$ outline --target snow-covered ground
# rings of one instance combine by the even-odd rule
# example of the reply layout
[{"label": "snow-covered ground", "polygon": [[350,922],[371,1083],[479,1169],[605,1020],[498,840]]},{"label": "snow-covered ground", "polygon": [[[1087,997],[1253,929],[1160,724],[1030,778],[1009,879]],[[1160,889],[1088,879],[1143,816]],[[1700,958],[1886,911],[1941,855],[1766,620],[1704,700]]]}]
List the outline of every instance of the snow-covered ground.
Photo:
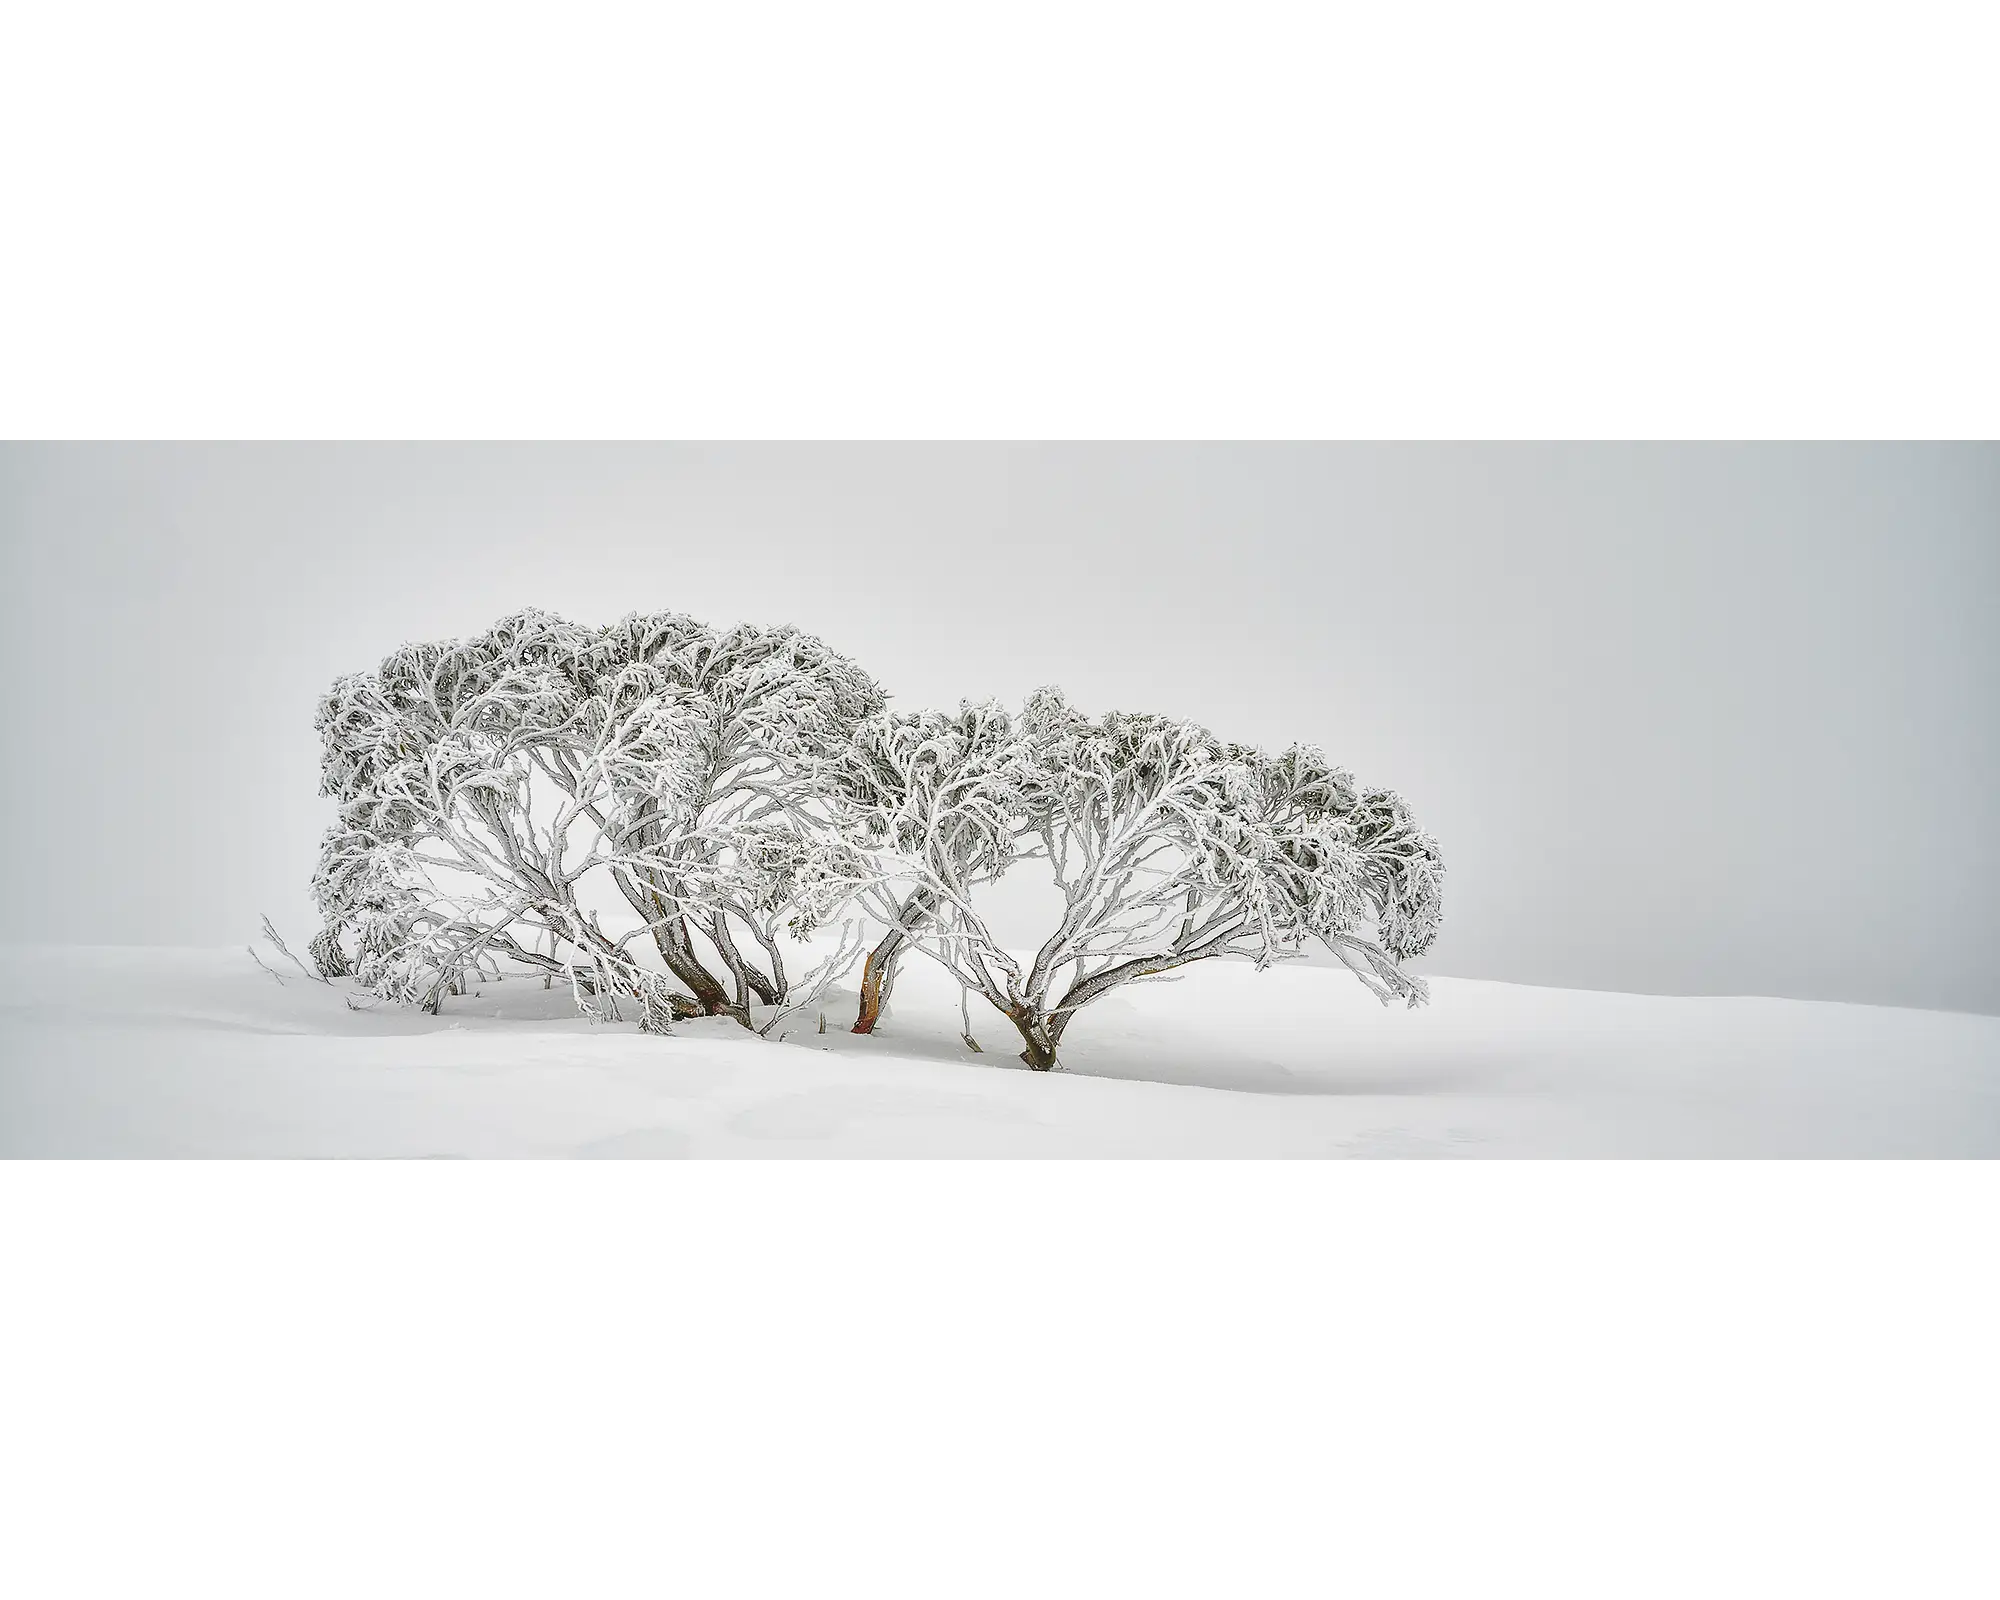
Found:
[{"label": "snow-covered ground", "polygon": [[565,994],[519,978],[450,1002],[436,1019],[386,1006],[355,1012],[339,987],[261,972],[243,950],[13,947],[0,952],[0,1153],[9,1156],[683,1157],[688,1156],[1731,1156],[2000,1157],[2000,1018],[1760,998],[1662,998],[1438,978],[1427,1010],[1384,1010],[1342,969],[1204,963],[1177,983],[1135,987],[1083,1014],[1065,1042],[1065,1072],[1036,1075],[1013,1060],[1019,1042],[997,1015],[972,1012],[983,1055],[960,1043],[957,995],[926,961],[911,962],[879,1034],[852,1036],[852,989],[835,996],[823,1036],[808,1013],[786,1043],[763,1042],[723,1019],[682,1024],[670,1039],[575,1020]]}]

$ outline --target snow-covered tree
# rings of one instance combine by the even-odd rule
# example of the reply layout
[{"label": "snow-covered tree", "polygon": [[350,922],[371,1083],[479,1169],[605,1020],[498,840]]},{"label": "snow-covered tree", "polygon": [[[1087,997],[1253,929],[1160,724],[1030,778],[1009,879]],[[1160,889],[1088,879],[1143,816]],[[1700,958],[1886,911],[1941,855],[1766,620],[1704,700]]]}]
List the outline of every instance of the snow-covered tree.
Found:
[{"label": "snow-covered tree", "polygon": [[889,998],[899,966],[914,937],[927,932],[934,941],[958,937],[954,930],[967,919],[981,928],[970,894],[1031,852],[1035,834],[1024,787],[1031,779],[1032,742],[1013,717],[994,702],[964,703],[957,713],[880,714],[858,727],[850,744],[832,751],[813,769],[857,832],[888,864],[881,874],[854,873],[855,881],[870,883],[872,907],[889,928],[867,957],[854,1033],[872,1032]]},{"label": "snow-covered tree", "polygon": [[[313,885],[326,925],[311,947],[322,973],[352,975],[378,994],[436,1009],[443,996],[511,963],[563,982],[584,1012],[665,1028],[674,1015],[750,1013],[799,1001],[784,965],[784,935],[805,936],[858,901],[887,927],[864,968],[857,1032],[873,1028],[906,954],[919,949],[1013,1021],[1031,1066],[1050,1067],[1071,1018],[1109,991],[1218,955],[1271,963],[1323,942],[1383,999],[1421,1000],[1424,987],[1399,964],[1428,947],[1439,926],[1441,859],[1395,794],[1360,787],[1311,749],[1270,757],[1183,721],[1117,713],[1090,719],[1044,690],[1018,716],[987,702],[949,713],[889,714],[873,680],[818,640],[789,627],[716,630],[680,614],[636,615],[602,629],[527,610],[470,639],[409,645],[333,686],[319,708],[323,790],[339,804]],[[1001,948],[974,895],[1018,860],[1048,859],[1065,902],[1060,923],[1025,961]],[[637,925],[607,932],[598,915],[614,890]],[[845,937],[808,983],[819,994],[853,941]]]},{"label": "snow-covered tree", "polygon": [[[850,748],[817,769],[889,866],[860,892],[891,928],[887,972],[911,942],[1011,1020],[1023,1038],[1022,1060],[1049,1069],[1072,1017],[1105,994],[1206,958],[1240,955],[1263,965],[1303,953],[1311,940],[1332,949],[1380,999],[1421,1003],[1426,988],[1398,964],[1430,947],[1440,922],[1441,856],[1393,792],[1363,789],[1316,751],[1297,746],[1276,757],[1221,740],[1193,723],[1121,712],[1088,719],[1046,689],[1014,720],[993,707],[968,708],[959,718],[880,716],[861,726]],[[1047,856],[1064,899],[1063,917],[1025,964],[1000,945],[972,902],[972,890],[1030,852]],[[874,1021],[866,993],[857,1028]]]},{"label": "snow-covered tree", "polygon": [[[321,702],[322,791],[339,802],[339,818],[324,840],[314,891],[327,925],[313,947],[323,971],[347,968],[377,993],[435,1008],[443,994],[494,962],[508,960],[564,979],[588,1014],[617,1016],[625,1003],[652,1029],[676,1014],[730,1014],[747,1023],[753,999],[774,1006],[787,994],[780,930],[804,934],[839,905],[856,858],[833,831],[802,772],[884,704],[880,688],[852,662],[792,627],[716,630],[680,614],[636,615],[599,630],[527,610],[471,639],[404,646],[373,671],[341,678]],[[578,893],[594,876],[608,879],[640,922],[614,940]],[[692,936],[697,930],[715,951],[725,976],[712,972]],[[649,937],[665,973],[644,963],[634,946]]]}]

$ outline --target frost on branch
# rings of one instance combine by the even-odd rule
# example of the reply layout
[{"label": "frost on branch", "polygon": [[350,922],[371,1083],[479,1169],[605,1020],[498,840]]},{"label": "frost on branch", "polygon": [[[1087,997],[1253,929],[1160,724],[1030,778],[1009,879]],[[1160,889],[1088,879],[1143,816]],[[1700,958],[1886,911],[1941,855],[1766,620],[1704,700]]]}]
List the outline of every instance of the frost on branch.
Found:
[{"label": "frost on branch", "polygon": [[857,869],[854,886],[871,890],[871,903],[889,928],[867,957],[855,1033],[870,1033],[878,1022],[910,940],[928,932],[934,941],[947,938],[959,919],[972,917],[971,890],[998,877],[1020,854],[1032,831],[1027,794],[1034,744],[1026,729],[994,702],[966,703],[956,713],[881,714],[860,725],[849,745],[814,766],[814,776],[835,803],[845,828],[888,863],[878,875]]},{"label": "frost on branch", "polygon": [[[340,678],[319,705],[323,791],[339,804],[338,820],[325,837],[313,890],[326,925],[313,950],[325,972],[347,967],[375,993],[435,1010],[445,993],[508,961],[567,984],[584,1013],[664,1029],[671,1015],[729,1014],[748,1024],[753,1001],[776,1006],[788,990],[778,930],[829,915],[826,808],[801,774],[883,706],[881,690],[851,662],[793,627],[713,629],[680,614],[636,615],[601,630],[526,610],[471,639],[407,645],[371,671]],[[578,897],[581,885],[607,880],[639,919],[639,928],[613,939]],[[648,940],[664,973],[641,958]]]},{"label": "frost on branch", "polygon": [[[874,1028],[904,958],[921,951],[1015,1022],[1031,1066],[1049,1068],[1072,1017],[1111,990],[1220,955],[1269,964],[1324,943],[1382,1000],[1422,1001],[1425,988],[1401,964],[1429,948],[1440,924],[1442,860],[1395,793],[1365,788],[1305,746],[1271,756],[1182,720],[1124,713],[1087,716],[1047,689],[1016,714],[987,701],[946,713],[889,714],[873,680],[818,640],[791,628],[712,628],[679,614],[638,615],[596,630],[527,610],[470,639],[411,644],[333,686],[319,707],[323,791],[338,803],[313,886],[326,925],[311,950],[323,975],[350,974],[378,995],[436,1010],[444,996],[511,965],[563,984],[583,1013],[663,1030],[674,1016],[795,1012],[801,987],[786,974],[782,940],[839,927],[835,950],[802,984],[816,1000],[866,945],[856,906],[884,925],[864,967],[856,1032]],[[1048,859],[1064,899],[1060,921],[1025,960],[1002,948],[975,905],[975,893],[1027,857]],[[599,920],[615,893],[621,933]]]},{"label": "frost on branch", "polygon": [[[1113,989],[1216,956],[1244,956],[1262,967],[1320,942],[1336,953],[1382,1000],[1422,1001],[1425,987],[1398,964],[1428,948],[1439,926],[1442,859],[1394,793],[1361,789],[1315,750],[1297,746],[1276,757],[1223,741],[1194,723],[1125,712],[1085,718],[1053,690],[1042,690],[1015,720],[994,706],[966,707],[959,715],[879,716],[859,728],[851,755],[826,767],[825,780],[885,862],[880,879],[857,890],[891,929],[882,970],[889,976],[910,941],[1015,1022],[1030,1066],[1048,1069],[1072,1017]],[[1000,946],[972,903],[971,891],[1031,852],[1048,858],[1065,901],[1062,918],[1025,965]],[[880,1007],[865,983],[857,1031],[866,1031]]]}]

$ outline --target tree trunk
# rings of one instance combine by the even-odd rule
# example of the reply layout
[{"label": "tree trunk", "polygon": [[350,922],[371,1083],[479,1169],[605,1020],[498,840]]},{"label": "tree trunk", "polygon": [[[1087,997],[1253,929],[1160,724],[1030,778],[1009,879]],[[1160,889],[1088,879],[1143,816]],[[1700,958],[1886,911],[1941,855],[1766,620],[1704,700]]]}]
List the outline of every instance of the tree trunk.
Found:
[{"label": "tree trunk", "polygon": [[656,946],[667,969],[689,989],[702,1015],[731,1015],[748,1025],[747,1014],[732,1005],[720,982],[710,974],[693,948],[684,915],[668,916],[666,899],[649,880],[643,891],[624,870],[613,868],[613,878],[622,895],[644,921],[651,923]]},{"label": "tree trunk", "polygon": [[903,948],[908,938],[899,930],[892,929],[867,957],[864,966],[857,1019],[851,1031],[860,1034],[872,1033],[886,1004]]},{"label": "tree trunk", "polygon": [[743,957],[727,927],[726,913],[716,912],[711,919],[709,934],[734,978],[737,988],[737,1002],[747,1017],[751,991],[766,1005],[778,1005],[782,997],[758,969]]},{"label": "tree trunk", "polygon": [[851,1032],[864,1034],[872,1032],[887,1002],[904,949],[917,928],[927,921],[935,904],[935,897],[928,891],[920,889],[912,892],[899,909],[898,926],[892,927],[869,955],[864,965],[860,1003],[856,1022]]},{"label": "tree trunk", "polygon": [[753,933],[769,957],[771,968],[771,981],[774,992],[771,1004],[780,1004],[789,991],[789,986],[781,948],[775,938],[763,927],[751,924]]},{"label": "tree trunk", "polygon": [[1033,1070],[1048,1071],[1057,1066],[1057,1049],[1063,1017],[1052,1019],[1023,1006],[1007,1012],[1023,1039],[1025,1047],[1019,1058]]},{"label": "tree trunk", "polygon": [[738,1015],[722,985],[710,974],[694,951],[684,917],[676,915],[654,928],[656,943],[664,962],[677,978],[686,985],[705,1015]]}]

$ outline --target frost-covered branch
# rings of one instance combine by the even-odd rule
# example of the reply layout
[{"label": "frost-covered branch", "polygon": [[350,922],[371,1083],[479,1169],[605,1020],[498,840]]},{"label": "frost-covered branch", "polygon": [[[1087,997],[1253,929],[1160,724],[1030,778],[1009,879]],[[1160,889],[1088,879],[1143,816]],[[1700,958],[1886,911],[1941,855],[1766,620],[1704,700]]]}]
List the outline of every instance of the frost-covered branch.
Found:
[{"label": "frost-covered branch", "polygon": [[[715,630],[678,614],[635,616],[597,630],[532,610],[505,619],[474,639],[404,646],[373,671],[340,679],[319,706],[323,791],[338,801],[340,817],[325,839],[314,891],[327,925],[313,946],[322,973],[350,972],[377,993],[429,1007],[493,951],[521,961],[526,949],[506,931],[521,924],[547,934],[552,947],[524,963],[566,979],[591,1014],[615,1014],[621,998],[637,1006],[644,1026],[663,1026],[668,1008],[733,1015],[748,1025],[750,996],[776,1004],[786,991],[776,932],[801,915],[801,873],[828,827],[798,773],[883,705],[879,688],[854,665],[795,628]],[[651,938],[664,973],[639,961],[633,936],[611,939],[584,908],[583,891],[600,879],[616,890]],[[733,997],[696,948],[695,930],[710,942],[735,987]],[[733,926],[768,963],[768,972],[743,952]],[[824,915],[824,889],[805,894]]]},{"label": "frost-covered branch", "polygon": [[[1048,1068],[1075,1013],[1123,984],[1156,979],[1196,961],[1232,955],[1264,966],[1299,955],[1314,940],[1335,951],[1378,996],[1420,1002],[1424,987],[1397,964],[1429,947],[1440,918],[1438,851],[1391,792],[1362,789],[1315,751],[1298,746],[1277,757],[1220,740],[1194,723],[1120,712],[1088,719],[1045,689],[1016,718],[993,706],[965,706],[958,715],[879,716],[857,730],[853,748],[824,775],[903,886],[898,899],[875,887],[863,899],[890,929],[869,959],[856,1032],[872,1028],[904,951],[917,947],[1009,1017],[1022,1035],[1029,1065]],[[1061,916],[1024,969],[997,943],[972,903],[972,890],[1002,873],[1036,839],[1064,898]]]}]

